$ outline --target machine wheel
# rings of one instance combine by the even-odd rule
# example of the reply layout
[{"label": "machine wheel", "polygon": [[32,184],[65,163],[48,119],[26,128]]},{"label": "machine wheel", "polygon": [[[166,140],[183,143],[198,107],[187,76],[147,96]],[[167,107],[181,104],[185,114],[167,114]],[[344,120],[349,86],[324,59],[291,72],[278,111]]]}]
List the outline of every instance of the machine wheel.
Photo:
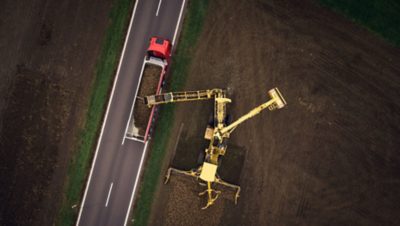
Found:
[{"label": "machine wheel", "polygon": [[212,114],[209,116],[208,125],[213,128],[214,128],[215,124],[214,123],[214,114]]},{"label": "machine wheel", "polygon": [[199,153],[198,157],[197,162],[198,165],[200,165],[204,162],[205,154],[204,150],[203,150]]},{"label": "machine wheel", "polygon": [[221,155],[218,159],[218,166],[221,167],[222,161],[222,157]]},{"label": "machine wheel", "polygon": [[231,123],[231,115],[229,114],[227,114],[224,121],[226,127],[227,126]]}]

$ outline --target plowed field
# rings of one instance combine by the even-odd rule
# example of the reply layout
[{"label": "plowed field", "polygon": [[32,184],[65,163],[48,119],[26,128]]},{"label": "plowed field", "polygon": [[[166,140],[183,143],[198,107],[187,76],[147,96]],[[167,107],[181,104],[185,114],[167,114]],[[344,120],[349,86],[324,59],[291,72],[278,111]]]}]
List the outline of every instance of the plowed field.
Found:
[{"label": "plowed field", "polygon": [[[163,185],[161,179],[153,207],[150,225],[305,225],[399,225],[400,155],[400,50],[392,46],[374,34],[313,1],[303,0],[247,1],[217,0],[211,2],[197,49],[193,54],[192,63],[185,90],[200,90],[210,88],[225,88],[234,102],[227,107],[234,120],[267,99],[267,90],[278,86],[289,105],[284,109],[272,112],[264,112],[238,127],[231,136],[227,153],[222,163],[220,175],[228,181],[239,184],[242,190],[238,205],[223,197],[205,211],[200,210],[206,198],[196,196],[203,188],[194,181],[172,176],[169,184]],[[212,102],[180,103],[176,111],[168,152],[171,158],[166,161],[164,174],[169,163],[180,169],[196,168],[198,154],[207,144],[202,137],[213,107]]]},{"label": "plowed field", "polygon": [[0,152],[0,225],[53,225],[62,200],[67,171],[78,135],[83,126],[83,119],[86,113],[90,91],[94,77],[95,64],[99,54],[105,31],[108,25],[108,16],[112,1],[52,1],[42,0],[20,1],[5,0],[1,3],[0,14]]}]

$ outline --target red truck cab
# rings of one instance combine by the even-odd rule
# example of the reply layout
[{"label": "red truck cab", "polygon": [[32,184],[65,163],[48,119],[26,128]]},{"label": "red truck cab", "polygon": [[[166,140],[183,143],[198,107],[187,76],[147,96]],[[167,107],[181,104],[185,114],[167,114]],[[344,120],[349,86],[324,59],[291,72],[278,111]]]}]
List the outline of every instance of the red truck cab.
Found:
[{"label": "red truck cab", "polygon": [[171,46],[172,48],[171,42],[167,39],[162,38],[158,37],[152,37],[150,40],[149,48],[147,50],[148,57],[154,57],[162,59],[167,61],[168,63],[171,55]]}]

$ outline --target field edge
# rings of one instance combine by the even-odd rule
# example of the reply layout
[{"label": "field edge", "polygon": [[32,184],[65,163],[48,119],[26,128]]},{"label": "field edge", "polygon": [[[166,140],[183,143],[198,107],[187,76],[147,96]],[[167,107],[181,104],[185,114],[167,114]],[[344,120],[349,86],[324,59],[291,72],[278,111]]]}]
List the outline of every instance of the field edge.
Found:
[{"label": "field edge", "polygon": [[106,32],[102,46],[101,54],[97,60],[95,72],[95,78],[90,93],[91,93],[83,130],[79,133],[76,145],[77,149],[74,153],[68,168],[68,173],[64,188],[63,200],[56,222],[57,225],[74,225],[79,209],[80,203],[86,183],[86,180],[89,173],[93,155],[93,151],[96,144],[103,119],[107,103],[118,64],[129,20],[135,1],[125,0],[115,0],[109,15],[109,25]]},{"label": "field edge", "polygon": [[371,32],[379,36],[391,44],[395,46],[400,47],[400,10],[395,11],[400,7],[400,4],[393,0],[385,1],[368,0],[361,4],[354,1],[345,1],[341,0],[337,1],[329,0],[319,0],[321,5],[330,9],[342,15],[356,23],[366,28]]}]

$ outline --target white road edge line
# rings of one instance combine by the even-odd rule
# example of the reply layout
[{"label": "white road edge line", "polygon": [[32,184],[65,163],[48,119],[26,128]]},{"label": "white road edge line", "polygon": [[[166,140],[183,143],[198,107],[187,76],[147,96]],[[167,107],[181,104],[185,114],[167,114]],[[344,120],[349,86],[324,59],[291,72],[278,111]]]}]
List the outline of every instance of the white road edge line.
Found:
[{"label": "white road edge line", "polygon": [[182,17],[183,10],[185,5],[185,1],[187,0],[183,0],[183,1],[180,12],[177,24],[174,35],[172,43],[172,46],[174,46],[176,37],[180,26],[180,22]]},{"label": "white road edge line", "polygon": [[160,7],[162,2],[162,0],[159,0],[159,2],[158,7],[156,12],[156,16],[158,16]]},{"label": "white road edge line", "polygon": [[113,186],[113,181],[110,186],[110,187],[107,198],[105,205],[106,208],[108,205],[108,204],[110,197]]},{"label": "white road edge line", "polygon": [[121,145],[124,145],[124,143],[128,129],[130,123],[131,117],[133,113],[134,106],[136,102],[136,99],[138,91],[141,81],[145,65],[145,58],[143,58],[142,68],[140,74],[137,87],[135,93],[135,94],[131,108],[131,110],[129,116],[128,121],[126,125],[125,132],[122,141]]},{"label": "white road edge line", "polygon": [[127,223],[132,206],[133,201],[134,197],[137,187],[138,182],[141,174],[143,162],[144,162],[144,157],[146,156],[148,141],[145,143],[144,150],[144,151],[141,157],[138,173],[136,176],[136,177],[132,193],[129,204],[128,209],[125,220],[124,225],[125,226],[127,225]]},{"label": "white road edge line", "polygon": [[[133,201],[134,197],[136,191],[139,178],[142,170],[142,166],[145,155],[146,156],[148,141],[145,144],[144,151],[142,156],[141,159],[137,176],[135,181],[133,190],[130,201],[124,224],[124,226],[126,226],[132,206]],[[183,1],[180,12],[179,17],[177,22],[175,31],[172,44],[174,46],[175,41],[177,33],[179,29],[182,15],[186,0],[183,0]]]},{"label": "white road edge line", "polygon": [[80,221],[85,201],[90,183],[92,176],[93,171],[97,157],[104,130],[106,122],[107,122],[108,115],[113,97],[115,89],[118,79],[121,67],[123,57],[125,53],[126,48],[128,39],[132,26],[137,6],[139,0],[136,0],[135,4],[131,18],[128,30],[126,34],[124,46],[121,55],[116,75],[111,94],[111,96],[108,103],[105,117],[103,123],[100,135],[98,140],[94,158],[92,164],[91,168],[84,195],[80,208],[78,218],[76,224],[76,226],[78,226]]}]

